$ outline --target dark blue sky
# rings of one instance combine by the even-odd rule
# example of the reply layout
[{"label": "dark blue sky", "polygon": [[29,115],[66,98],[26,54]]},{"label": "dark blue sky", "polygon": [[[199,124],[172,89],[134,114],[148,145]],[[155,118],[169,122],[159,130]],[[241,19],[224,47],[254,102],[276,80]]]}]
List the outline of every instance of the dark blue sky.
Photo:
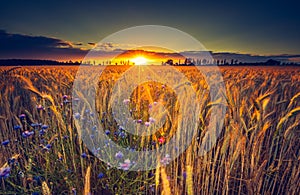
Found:
[{"label": "dark blue sky", "polygon": [[[153,24],[170,26],[186,32],[197,39],[209,50],[220,52],[233,52],[266,55],[275,54],[300,54],[300,28],[299,3],[286,1],[249,1],[245,3],[240,1],[224,1],[220,2],[212,1],[181,1],[177,0],[169,1],[154,1],[132,0],[124,1],[59,1],[12,1],[7,0],[0,3],[0,29],[4,30],[8,34],[17,34],[33,36],[33,37],[40,36],[58,39],[63,41],[67,41],[73,44],[78,43],[82,43],[84,47],[90,42],[98,42],[106,36],[110,34],[128,27],[139,25]],[[4,45],[13,49],[16,45]],[[3,43],[0,47],[4,47]]]}]

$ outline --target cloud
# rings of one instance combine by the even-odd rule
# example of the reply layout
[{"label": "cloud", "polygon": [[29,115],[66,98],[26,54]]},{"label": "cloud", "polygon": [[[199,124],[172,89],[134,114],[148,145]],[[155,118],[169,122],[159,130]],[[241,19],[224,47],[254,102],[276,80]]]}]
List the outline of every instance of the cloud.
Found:
[{"label": "cloud", "polygon": [[97,43],[89,42],[88,41],[88,45],[95,46],[96,44]]},{"label": "cloud", "polygon": [[97,44],[94,44],[97,46],[93,49],[99,51],[119,51],[117,50],[121,51],[124,50],[122,51],[133,49],[138,47],[137,45],[129,44],[114,43],[110,42],[106,42],[102,43],[101,42]]},{"label": "cloud", "polygon": [[[4,59],[13,58],[20,58],[43,59],[52,59],[59,60],[78,59],[83,58],[88,51],[78,48],[74,47],[72,43],[70,42],[55,38],[42,36],[34,36],[28,35],[7,33],[6,31],[0,29],[0,58]],[[75,44],[76,46],[79,44]]]},{"label": "cloud", "polygon": [[9,33],[3,30],[0,30],[0,59],[40,59],[63,60],[82,60],[87,54],[90,58],[94,57],[98,59],[102,59],[104,58],[109,59],[118,56],[124,57],[141,54],[142,55],[147,55],[153,58],[169,58],[174,59],[184,57],[198,59],[204,58],[209,59],[211,57],[216,60],[225,60],[230,63],[232,59],[241,62],[264,62],[270,59],[278,60],[282,62],[300,62],[300,55],[272,55],[264,56],[256,55],[225,52],[199,51],[186,51],[178,53],[166,52],[145,51],[136,45],[128,44],[110,43],[112,42],[104,43],[99,43],[89,42],[88,45],[96,47],[89,52],[88,50],[79,48],[85,44],[81,43],[74,43],[56,38],[43,36],[35,36]]},{"label": "cloud", "polygon": [[72,43],[77,46],[82,46],[84,44],[80,42],[78,43]]},{"label": "cloud", "polygon": [[184,51],[186,52],[181,52],[181,55],[186,56],[184,57],[199,59],[212,57],[215,60],[225,60],[230,63],[232,59],[233,60],[237,60],[239,62],[247,62],[251,63],[260,62],[266,62],[267,60],[272,59],[277,60],[283,62],[299,62],[300,56],[300,55],[289,55],[285,54],[281,55],[259,55],[245,54],[229,52],[222,52],[202,51]]}]

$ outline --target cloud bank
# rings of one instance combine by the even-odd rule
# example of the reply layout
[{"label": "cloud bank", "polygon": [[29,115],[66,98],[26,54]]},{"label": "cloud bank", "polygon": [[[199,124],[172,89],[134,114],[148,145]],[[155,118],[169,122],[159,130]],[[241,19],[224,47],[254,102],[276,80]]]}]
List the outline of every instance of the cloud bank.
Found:
[{"label": "cloud bank", "polygon": [[[135,47],[131,45],[120,45],[113,43],[105,43],[97,44],[93,42],[85,43],[74,43],[60,39],[51,37],[8,33],[4,30],[0,30],[0,59],[47,59],[63,61],[64,60],[82,60],[90,50],[79,48],[85,45],[90,47],[94,47],[93,51],[93,55],[98,55],[109,58],[117,54],[121,54],[127,51],[126,49]],[[230,63],[231,60],[235,60],[239,62],[264,62],[270,59],[278,60],[282,62],[300,62],[300,55],[272,55],[264,56],[256,55],[225,52],[201,51],[185,51],[178,54],[196,59],[200,56],[211,55],[216,60],[225,60]],[[171,58],[176,56],[176,54],[162,52],[144,51],[153,56]]]},{"label": "cloud bank", "polygon": [[87,51],[79,48],[74,47],[74,45],[70,42],[54,38],[42,36],[32,36],[28,35],[7,33],[6,31],[0,29],[0,58],[3,59],[18,58],[18,59],[22,58],[33,59],[46,59],[61,60],[76,59],[80,59],[84,57]]}]

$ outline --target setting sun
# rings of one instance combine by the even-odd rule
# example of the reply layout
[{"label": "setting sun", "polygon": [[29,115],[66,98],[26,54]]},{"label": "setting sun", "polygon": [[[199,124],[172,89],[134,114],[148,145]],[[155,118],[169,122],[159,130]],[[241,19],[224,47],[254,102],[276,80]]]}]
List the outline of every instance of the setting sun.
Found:
[{"label": "setting sun", "polygon": [[148,60],[144,57],[143,56],[140,56],[136,57],[130,60],[136,64],[134,65],[146,65]]}]

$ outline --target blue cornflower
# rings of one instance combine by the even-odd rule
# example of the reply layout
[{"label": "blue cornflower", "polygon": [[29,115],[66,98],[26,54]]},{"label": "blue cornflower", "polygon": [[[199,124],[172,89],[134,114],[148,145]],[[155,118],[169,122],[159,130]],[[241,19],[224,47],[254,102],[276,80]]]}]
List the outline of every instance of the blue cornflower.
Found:
[{"label": "blue cornflower", "polygon": [[87,156],[87,154],[86,153],[82,153],[81,156],[82,158],[86,158]]},{"label": "blue cornflower", "polygon": [[39,124],[37,123],[33,123],[32,122],[31,127],[35,127],[34,128],[39,126]]},{"label": "blue cornflower", "polygon": [[43,135],[47,132],[43,129],[41,129],[39,132],[40,135]]},{"label": "blue cornflower", "polygon": [[150,178],[154,177],[154,173],[153,172],[149,172],[148,175],[149,179]]},{"label": "blue cornflower", "polygon": [[33,180],[35,180],[37,182],[41,181],[41,177],[39,176],[33,176]]},{"label": "blue cornflower", "polygon": [[8,140],[6,140],[2,142],[3,147],[4,146],[7,146],[8,145],[10,141]]},{"label": "blue cornflower", "polygon": [[47,144],[45,147],[48,149],[49,149],[53,146],[51,144]]},{"label": "blue cornflower", "polygon": [[104,172],[103,174],[102,172],[98,174],[98,178],[101,179],[104,177]]},{"label": "blue cornflower", "polygon": [[120,127],[118,129],[122,131],[126,129],[122,126],[118,126]]},{"label": "blue cornflower", "polygon": [[78,112],[74,114],[75,119],[78,119],[76,120],[80,119],[80,114]]},{"label": "blue cornflower", "polygon": [[119,137],[124,138],[126,137],[126,133],[122,131],[119,133]]},{"label": "blue cornflower", "polygon": [[14,130],[20,130],[21,128],[21,126],[19,125],[15,125],[14,128]]},{"label": "blue cornflower", "polygon": [[46,128],[47,130],[49,126],[47,125],[42,125],[41,128],[45,130]]},{"label": "blue cornflower", "polygon": [[96,131],[97,130],[97,126],[95,124],[92,128],[92,131]]},{"label": "blue cornflower", "polygon": [[108,135],[110,134],[110,130],[105,130],[105,134]]},{"label": "blue cornflower", "polygon": [[34,134],[34,131],[25,131],[22,133],[22,137],[26,138],[29,137]]}]

